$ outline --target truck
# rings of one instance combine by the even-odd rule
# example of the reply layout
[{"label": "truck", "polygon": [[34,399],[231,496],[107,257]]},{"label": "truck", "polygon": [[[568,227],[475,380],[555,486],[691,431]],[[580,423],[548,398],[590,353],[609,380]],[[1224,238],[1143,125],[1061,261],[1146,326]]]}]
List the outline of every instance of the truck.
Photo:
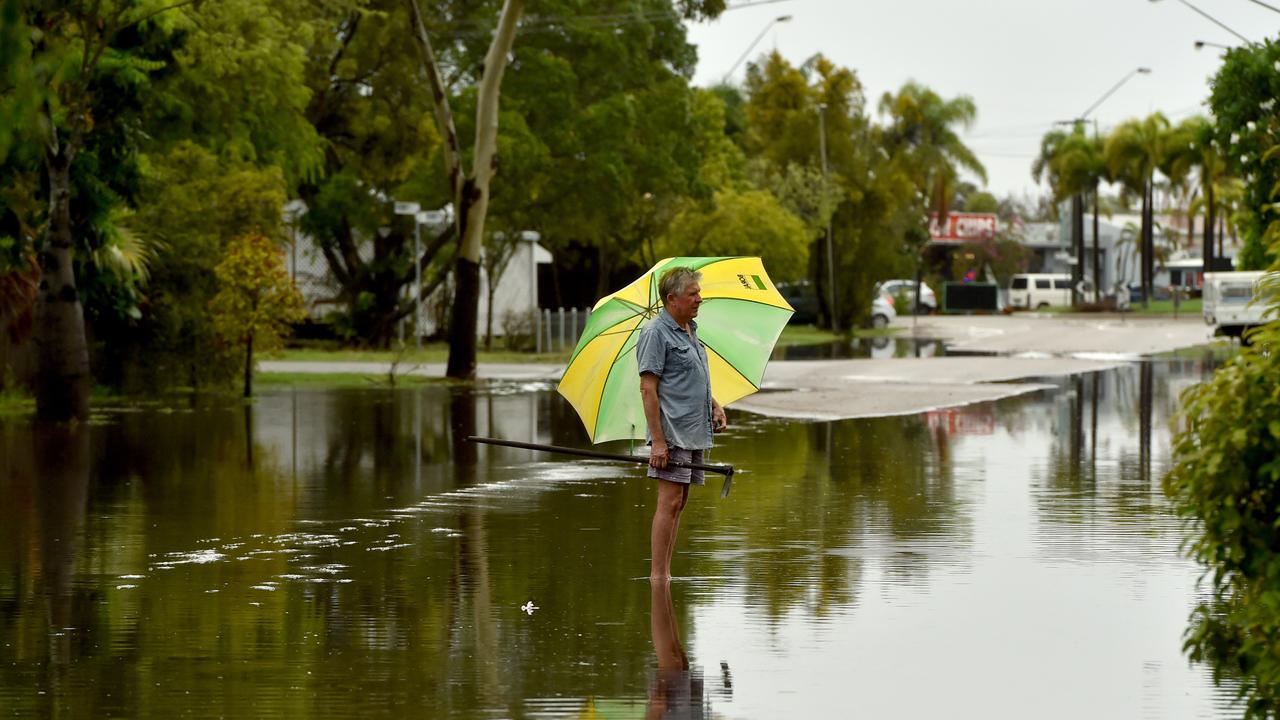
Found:
[{"label": "truck", "polygon": [[1246,331],[1265,323],[1264,315],[1269,304],[1264,300],[1254,301],[1259,293],[1259,284],[1267,273],[1260,271],[1233,271],[1229,272],[1209,272],[1204,274],[1203,295],[1203,315],[1206,323],[1214,328],[1214,334],[1240,338],[1247,343]]}]

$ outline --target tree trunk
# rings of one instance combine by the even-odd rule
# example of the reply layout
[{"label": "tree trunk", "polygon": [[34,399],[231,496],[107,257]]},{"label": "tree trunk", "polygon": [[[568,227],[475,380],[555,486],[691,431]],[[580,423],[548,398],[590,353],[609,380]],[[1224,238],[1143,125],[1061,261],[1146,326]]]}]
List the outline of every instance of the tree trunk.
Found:
[{"label": "tree trunk", "polygon": [[252,396],[253,349],[253,336],[250,335],[246,346],[244,374],[243,397],[248,398]]},{"label": "tree trunk", "polygon": [[1103,295],[1103,290],[1099,241],[1099,183],[1095,182],[1093,190],[1093,202],[1092,225],[1093,248],[1092,269],[1093,276],[1094,298],[1095,302],[1101,302]]},{"label": "tree trunk", "polygon": [[480,268],[478,263],[459,256],[455,263],[455,299],[451,309],[449,336],[450,348],[445,376],[450,378],[471,380],[475,378],[478,313],[479,281]]},{"label": "tree trunk", "polygon": [[1147,309],[1152,295],[1154,260],[1153,256],[1152,207],[1152,185],[1151,178],[1147,177],[1143,187],[1143,197],[1140,241],[1141,267],[1141,297],[1143,309]]},{"label": "tree trunk", "polygon": [[1206,217],[1203,230],[1202,271],[1209,272],[1213,270],[1214,260],[1214,225],[1216,221],[1214,189],[1211,182],[1205,182]]},{"label": "tree trunk", "polygon": [[52,421],[87,420],[89,411],[90,371],[83,310],[78,294],[74,269],[74,252],[70,216],[71,187],[70,168],[72,159],[64,147],[61,151],[52,148],[46,155],[51,197],[49,230],[46,241],[38,256],[40,276],[35,305],[35,341],[37,357],[36,402],[38,419]]},{"label": "tree trunk", "polygon": [[1079,192],[1071,197],[1071,232],[1072,248],[1075,255],[1076,261],[1072,269],[1072,295],[1075,300],[1074,304],[1078,305],[1083,301],[1083,297],[1079,290],[1079,286],[1083,278],[1084,268],[1084,242],[1083,219],[1084,215],[1083,198]]},{"label": "tree trunk", "polygon": [[515,36],[517,23],[523,9],[523,0],[506,0],[494,37],[487,53],[478,90],[474,157],[471,175],[462,185],[458,213],[460,249],[455,268],[455,293],[447,374],[450,378],[471,380],[475,377],[479,292],[479,260],[490,193],[490,182],[497,163],[498,106],[502,79]]}]

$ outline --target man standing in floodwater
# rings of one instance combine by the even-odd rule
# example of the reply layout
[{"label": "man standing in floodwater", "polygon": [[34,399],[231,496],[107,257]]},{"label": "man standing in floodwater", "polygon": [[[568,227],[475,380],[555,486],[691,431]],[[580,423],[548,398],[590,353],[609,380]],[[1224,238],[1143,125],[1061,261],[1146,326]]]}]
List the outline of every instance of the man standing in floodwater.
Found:
[{"label": "man standing in floodwater", "polygon": [[671,462],[702,464],[705,450],[712,448],[712,434],[727,428],[727,416],[712,396],[706,351],[698,339],[696,317],[701,301],[700,274],[688,267],[678,266],[667,270],[660,276],[658,288],[663,309],[640,333],[636,348],[642,398],[651,452],[647,476],[659,480],[658,499],[651,530],[651,581],[669,581],[671,560],[681,514],[686,504],[690,484],[705,485],[704,471],[672,466]]}]

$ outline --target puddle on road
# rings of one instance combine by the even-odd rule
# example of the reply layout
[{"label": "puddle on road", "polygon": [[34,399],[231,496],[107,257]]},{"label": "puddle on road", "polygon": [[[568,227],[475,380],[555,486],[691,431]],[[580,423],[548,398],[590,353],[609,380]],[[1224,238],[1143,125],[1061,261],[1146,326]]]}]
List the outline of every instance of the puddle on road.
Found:
[{"label": "puddle on road", "polygon": [[1052,388],[1017,398],[908,417],[821,423],[738,415],[711,459],[739,467],[731,497],[720,501],[715,483],[693,491],[681,530],[669,593],[647,583],[652,488],[636,468],[460,442],[471,434],[563,445],[586,444],[574,411],[546,386],[463,391],[433,386],[396,390],[273,390],[251,407],[202,408],[189,413],[132,412],[77,432],[35,433],[26,425],[0,422],[0,705],[16,715],[310,717],[643,717],[660,713],[751,718],[846,716],[917,717],[976,707],[986,717],[1232,717],[1231,689],[1214,689],[1208,668],[1189,665],[1179,649],[1199,570],[1178,555],[1179,527],[1160,491],[1177,394],[1209,371],[1211,358],[1178,357],[1043,382]]}]

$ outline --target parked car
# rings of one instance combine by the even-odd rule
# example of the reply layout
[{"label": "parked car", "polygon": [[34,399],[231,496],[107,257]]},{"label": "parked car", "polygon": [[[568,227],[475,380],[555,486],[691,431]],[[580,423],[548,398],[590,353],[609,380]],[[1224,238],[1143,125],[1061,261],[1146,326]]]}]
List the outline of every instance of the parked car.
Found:
[{"label": "parked car", "polygon": [[[819,306],[818,301],[811,282],[810,281],[782,282],[776,285],[779,292],[795,311],[790,321],[791,324],[812,324],[817,322]],[[879,328],[887,327],[897,315],[895,311],[893,297],[878,291],[873,301],[870,318],[872,327]]]},{"label": "parked car", "polygon": [[871,316],[871,327],[879,329],[887,327],[897,315],[895,310],[893,297],[884,293],[877,293],[872,305]]},{"label": "parked car", "polygon": [[1014,309],[1043,309],[1049,307],[1072,306],[1072,299],[1071,275],[1067,274],[1026,273],[1012,275],[1008,291],[1008,304]]},{"label": "parked car", "polygon": [[[877,285],[877,289],[895,298],[905,296],[909,304],[901,310],[905,312],[911,312],[915,305],[915,294],[916,284],[914,280],[906,279],[894,279],[881,282]],[[928,313],[936,312],[938,306],[935,293],[927,284],[921,282],[921,300],[920,305],[921,309]]]}]

